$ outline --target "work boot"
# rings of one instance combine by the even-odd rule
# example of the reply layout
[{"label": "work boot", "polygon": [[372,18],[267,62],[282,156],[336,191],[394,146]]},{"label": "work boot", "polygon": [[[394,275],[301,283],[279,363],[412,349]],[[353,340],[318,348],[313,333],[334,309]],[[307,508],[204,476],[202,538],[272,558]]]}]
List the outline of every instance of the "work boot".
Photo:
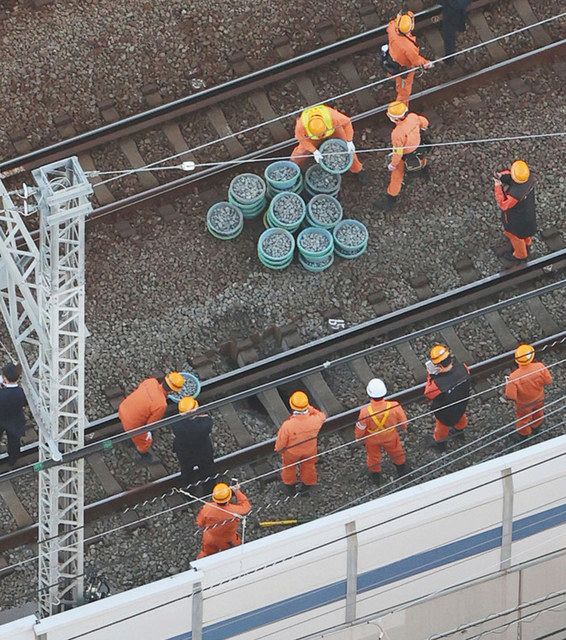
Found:
[{"label": "work boot", "polygon": [[297,485],[293,484],[291,485],[287,485],[286,483],[285,488],[287,495],[292,496],[296,495],[297,491],[298,493]]},{"label": "work boot", "polygon": [[456,438],[465,439],[465,433],[463,429],[455,429],[453,434],[453,438]]},{"label": "work boot", "polygon": [[307,485],[303,483],[299,483],[298,487],[298,491],[300,496],[304,496],[311,492],[313,488],[316,485]]},{"label": "work boot", "polygon": [[145,464],[153,464],[157,461],[156,460],[155,456],[149,451],[148,452],[139,454],[140,456],[141,461]]},{"label": "work boot", "polygon": [[511,434],[511,440],[515,443],[522,443],[528,440],[530,436],[528,435],[523,435],[516,431]]},{"label": "work boot", "polygon": [[376,200],[373,205],[374,209],[388,212],[392,210],[398,197],[387,194],[383,198]]},{"label": "work boot", "polygon": [[360,184],[362,185],[366,185],[369,181],[369,177],[367,171],[363,170],[362,170],[356,174],[357,179]]},{"label": "work boot", "polygon": [[442,452],[442,453],[446,451],[447,446],[447,442],[445,441],[438,441],[434,440],[432,445],[437,451]]},{"label": "work boot", "polygon": [[512,250],[510,250],[501,255],[502,260],[506,262],[514,265],[517,264],[522,264],[526,262],[527,262],[528,258],[519,258],[515,257]]},{"label": "work boot", "polygon": [[431,178],[428,164],[425,165],[425,166],[420,169],[420,174],[425,182],[429,182]]},{"label": "work boot", "polygon": [[410,471],[410,469],[406,463],[402,463],[404,464],[395,465],[397,472],[397,477],[400,478],[407,475]]},{"label": "work boot", "polygon": [[370,472],[370,478],[371,480],[375,485],[379,486],[381,481],[381,476],[380,472]]}]

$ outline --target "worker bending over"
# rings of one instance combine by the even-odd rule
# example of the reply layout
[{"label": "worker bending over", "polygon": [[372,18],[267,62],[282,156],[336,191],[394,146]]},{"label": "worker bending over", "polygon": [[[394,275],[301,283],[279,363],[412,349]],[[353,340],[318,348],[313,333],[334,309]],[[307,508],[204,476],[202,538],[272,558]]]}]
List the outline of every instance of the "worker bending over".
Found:
[{"label": "worker bending over", "polygon": [[[170,372],[160,381],[153,377],[148,378],[140,383],[138,387],[121,402],[118,409],[119,418],[125,431],[129,431],[161,420],[165,416],[167,401],[167,397],[169,393],[181,391],[185,381],[183,375],[177,372]],[[148,463],[153,460],[150,450],[153,441],[151,431],[143,434],[134,436],[132,440],[141,457]]]},{"label": "worker bending over", "polygon": [[399,478],[409,472],[406,463],[406,455],[397,430],[397,426],[406,431],[408,426],[406,414],[398,402],[386,400],[387,389],[385,383],[380,379],[374,378],[367,384],[367,393],[370,399],[370,403],[361,408],[355,428],[355,440],[363,439],[363,443],[366,449],[366,456],[367,464],[371,478],[376,484],[380,483],[382,449],[386,451],[395,465]]},{"label": "worker bending over", "polygon": [[527,163],[521,160],[513,162],[510,169],[505,169],[494,174],[494,195],[501,212],[501,217],[505,235],[511,243],[512,248],[501,257],[513,263],[526,261],[532,242],[532,237],[537,231],[535,203],[535,180],[531,174]]},{"label": "worker bending over", "polygon": [[299,143],[292,152],[291,160],[300,166],[304,165],[305,156],[313,154],[315,161],[319,163],[323,155],[318,149],[319,144],[326,139],[333,138],[338,138],[348,143],[348,152],[353,153],[353,161],[350,171],[358,176],[360,182],[365,183],[367,179],[366,175],[355,151],[355,146],[353,142],[354,130],[349,117],[326,105],[322,104],[305,109],[297,119],[295,129],[295,136]]},{"label": "worker bending over", "polygon": [[[241,544],[241,539],[238,533],[239,522],[251,511],[251,506],[247,497],[240,489],[239,485],[235,485],[233,489],[224,483],[217,483],[212,492],[212,502],[206,502],[197,515],[197,525],[203,530],[202,547],[196,559],[202,558]],[[235,497],[235,503],[230,501]]]},{"label": "worker bending over", "polygon": [[[457,32],[464,32],[466,28],[467,10],[471,0],[438,0],[442,8],[442,36],[444,44],[445,56],[449,56],[456,52],[456,36]],[[454,64],[454,57],[446,59],[445,63],[450,65]]]},{"label": "worker bending over", "polygon": [[430,360],[426,363],[428,374],[424,392],[425,397],[432,402],[431,408],[435,416],[435,427],[433,436],[436,448],[443,452],[446,448],[446,440],[450,430],[454,428],[456,436],[464,436],[463,431],[468,422],[466,410],[471,390],[470,374],[467,366],[452,356],[448,348],[443,345],[435,345],[430,351]]},{"label": "worker bending over", "polygon": [[[415,23],[413,12],[399,13],[396,18],[390,21],[387,28],[388,42],[388,53],[393,62],[399,67],[396,71],[394,67],[390,70],[399,73],[406,69],[421,67],[429,70],[434,64],[419,54],[420,50],[413,32]],[[396,85],[396,100],[404,103],[408,108],[415,72],[411,71],[395,79]]]},{"label": "worker bending over", "polygon": [[[282,463],[281,478],[290,496],[298,492],[305,491],[317,483],[317,474],[316,463],[318,434],[326,418],[326,414],[310,406],[308,396],[303,391],[296,391],[291,395],[289,403],[292,414],[281,426],[278,432],[274,450],[281,454]],[[297,477],[296,468],[299,464],[301,485],[297,486]]]},{"label": "worker bending over", "polygon": [[423,116],[414,113],[410,113],[408,107],[402,102],[396,101],[388,104],[387,116],[395,125],[391,135],[392,156],[388,168],[391,173],[390,180],[385,199],[376,203],[377,207],[386,211],[391,211],[401,190],[406,167],[412,171],[421,171],[426,179],[428,179],[428,168],[426,159],[422,157],[418,149],[421,143],[421,130],[426,130],[429,125],[428,120]]},{"label": "worker bending over", "polygon": [[180,399],[178,406],[178,412],[184,416],[183,420],[176,422],[172,428],[174,436],[173,449],[178,459],[181,473],[181,486],[185,487],[197,483],[192,492],[198,495],[208,494],[212,488],[214,481],[212,477],[214,473],[214,453],[211,439],[212,419],[208,414],[204,414],[192,417],[190,414],[198,409],[198,403],[195,398],[187,396]]},{"label": "worker bending over", "polygon": [[516,439],[521,440],[530,436],[533,429],[540,427],[544,418],[544,387],[552,383],[552,376],[543,363],[534,361],[535,355],[535,349],[531,345],[521,344],[515,351],[515,358],[518,368],[508,376],[504,392],[506,398],[515,402],[517,423],[516,421],[517,435]]}]

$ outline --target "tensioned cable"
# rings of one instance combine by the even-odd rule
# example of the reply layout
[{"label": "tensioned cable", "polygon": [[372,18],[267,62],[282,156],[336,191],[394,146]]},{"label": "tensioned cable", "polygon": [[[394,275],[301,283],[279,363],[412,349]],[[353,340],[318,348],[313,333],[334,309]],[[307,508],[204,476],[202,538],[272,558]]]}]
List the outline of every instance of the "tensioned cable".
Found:
[{"label": "tensioned cable", "polygon": [[[151,163],[145,164],[144,169],[187,155],[237,136],[242,135],[287,118],[300,114],[307,106],[295,110],[274,118],[207,142],[182,152],[174,154]],[[534,23],[469,47],[446,56],[441,57],[431,61],[433,65],[455,57],[462,55],[523,32],[554,21],[566,16],[566,11],[554,16]],[[366,90],[405,75],[416,72],[421,67],[413,67],[394,75],[389,76],[322,100],[316,104],[335,101],[354,94],[359,91]],[[120,178],[114,177],[97,183],[97,187]],[[136,169],[132,169],[129,173],[135,173]]]}]

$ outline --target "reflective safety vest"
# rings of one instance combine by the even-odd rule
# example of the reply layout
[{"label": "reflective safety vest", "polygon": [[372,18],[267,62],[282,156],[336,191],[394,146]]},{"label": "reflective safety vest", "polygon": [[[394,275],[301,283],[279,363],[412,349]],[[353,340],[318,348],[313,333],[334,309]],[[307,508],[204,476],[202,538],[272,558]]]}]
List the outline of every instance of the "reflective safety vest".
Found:
[{"label": "reflective safety vest", "polygon": [[[309,138],[315,140],[331,137],[335,130],[331,110],[326,105],[319,105],[317,106],[311,107],[304,110],[301,115],[301,121]],[[326,127],[326,133],[322,136],[317,136],[312,133],[309,128],[310,119],[314,116],[321,116]]]},{"label": "reflective safety vest", "polygon": [[381,431],[385,428],[385,424],[389,416],[392,405],[393,404],[386,400],[386,406],[384,411],[379,413],[379,414],[375,412],[370,403],[367,407],[367,411],[373,422],[375,426],[368,426],[367,430],[371,433],[375,433]]}]

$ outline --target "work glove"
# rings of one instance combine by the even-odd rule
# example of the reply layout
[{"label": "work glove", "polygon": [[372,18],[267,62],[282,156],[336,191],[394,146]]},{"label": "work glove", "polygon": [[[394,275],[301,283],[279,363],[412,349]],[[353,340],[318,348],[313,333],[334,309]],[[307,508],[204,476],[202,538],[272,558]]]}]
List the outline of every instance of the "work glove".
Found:
[{"label": "work glove", "polygon": [[389,163],[387,169],[391,172],[395,170],[395,165],[394,165],[391,163]]},{"label": "work glove", "polygon": [[432,67],[433,69],[434,64],[431,60],[423,65],[423,69],[428,70],[430,70]]},{"label": "work glove", "polygon": [[354,143],[352,142],[354,141],[351,141],[347,142],[347,148],[348,152],[353,154],[354,153],[356,148]]},{"label": "work glove", "polygon": [[317,149],[318,150],[315,150],[313,155],[314,157],[314,159],[317,164],[321,161],[323,156],[321,152]]}]

